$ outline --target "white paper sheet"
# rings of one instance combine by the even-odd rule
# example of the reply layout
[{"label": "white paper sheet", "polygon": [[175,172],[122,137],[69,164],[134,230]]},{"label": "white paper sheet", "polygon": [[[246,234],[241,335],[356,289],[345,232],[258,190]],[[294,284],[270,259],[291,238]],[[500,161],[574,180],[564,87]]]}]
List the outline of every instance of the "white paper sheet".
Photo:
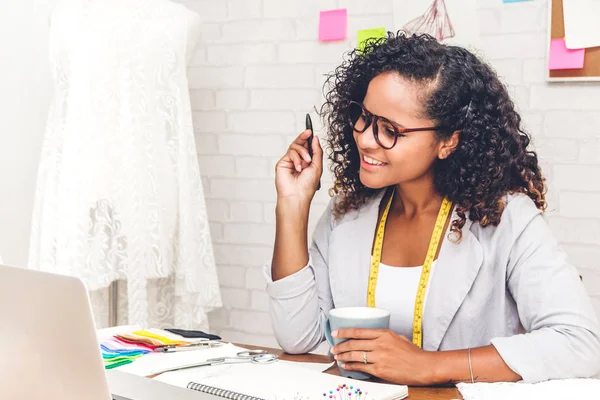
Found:
[{"label": "white paper sheet", "polygon": [[[233,365],[221,365],[208,368],[200,368],[175,371],[161,374],[153,379],[173,385],[185,388],[190,381],[196,381],[205,379],[212,376],[217,376],[226,373],[234,373],[239,370],[244,370],[246,367],[240,368]],[[285,368],[289,367],[294,368],[300,368],[304,370],[316,372],[323,372],[333,365],[333,363],[326,364],[320,363],[296,362],[280,360],[276,362],[278,366],[284,365]],[[264,371],[271,371],[273,367],[264,368],[264,365],[257,365]]]},{"label": "white paper sheet", "polygon": [[394,0],[394,22],[396,31],[405,28],[409,22],[413,21],[421,16],[425,22],[422,26],[421,31],[435,32],[435,36],[440,40],[440,36],[448,36],[451,26],[454,36],[443,39],[442,43],[462,46],[475,52],[480,48],[478,17],[476,7],[476,0]]},{"label": "white paper sheet", "polygon": [[229,357],[235,357],[237,353],[246,349],[238,347],[230,343],[225,344],[225,345],[218,347],[193,350],[168,353],[149,353],[137,359],[132,363],[117,367],[121,371],[141,376],[148,376],[163,372],[172,368],[203,362],[210,358]]},{"label": "white paper sheet", "polygon": [[330,368],[334,363],[322,363],[300,362],[296,362],[284,360],[280,360],[277,362],[281,365],[282,364],[305,369],[318,372],[323,372]]},{"label": "white paper sheet", "polygon": [[587,400],[597,400],[600,396],[600,380],[596,379],[569,379],[565,380],[556,380],[532,384],[526,383],[477,383],[473,384],[459,383],[457,386],[462,395],[465,400],[531,400],[535,399],[546,400],[564,400],[568,399]]},{"label": "white paper sheet", "polygon": [[566,47],[570,49],[576,49],[600,46],[600,25],[599,21],[600,15],[600,0],[563,0],[563,5]]}]

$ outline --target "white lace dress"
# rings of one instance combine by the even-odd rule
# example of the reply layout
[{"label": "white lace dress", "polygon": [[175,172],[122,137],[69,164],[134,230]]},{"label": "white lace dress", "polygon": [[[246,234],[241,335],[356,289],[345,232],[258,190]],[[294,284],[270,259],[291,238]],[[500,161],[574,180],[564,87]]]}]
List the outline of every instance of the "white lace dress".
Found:
[{"label": "white lace dress", "polygon": [[117,279],[128,280],[120,286],[120,322],[159,327],[168,326],[208,329],[206,312],[222,306],[193,132],[185,64],[198,38],[198,16],[182,6],[165,0],[64,0],[59,2],[52,16],[49,39],[51,67],[55,84],[53,101],[50,108],[38,175],[29,258],[31,268],[81,277],[91,291],[98,325],[103,326],[108,303],[106,288]]}]

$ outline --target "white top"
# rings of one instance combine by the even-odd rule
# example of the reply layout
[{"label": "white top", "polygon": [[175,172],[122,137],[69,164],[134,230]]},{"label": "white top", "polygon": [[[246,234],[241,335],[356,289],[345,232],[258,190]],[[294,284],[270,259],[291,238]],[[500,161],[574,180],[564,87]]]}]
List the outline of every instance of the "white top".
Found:
[{"label": "white top", "polygon": [[[412,332],[414,313],[414,309],[417,291],[422,269],[422,266],[414,267],[395,267],[380,263],[380,266],[375,296],[377,308],[381,308],[390,311],[390,330],[400,335],[406,336],[410,340],[412,340]],[[436,260],[432,264],[429,278],[430,282],[435,269]],[[425,292],[424,309],[427,300],[429,289],[429,284]]]}]

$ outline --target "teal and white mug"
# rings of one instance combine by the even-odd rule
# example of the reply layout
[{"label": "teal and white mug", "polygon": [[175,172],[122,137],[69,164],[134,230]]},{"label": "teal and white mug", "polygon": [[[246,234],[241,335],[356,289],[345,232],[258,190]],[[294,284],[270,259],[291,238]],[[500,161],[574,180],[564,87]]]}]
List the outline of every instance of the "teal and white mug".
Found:
[{"label": "teal and white mug", "polygon": [[[383,329],[389,329],[390,314],[387,310],[369,307],[345,307],[332,309],[328,313],[328,319],[325,326],[325,335],[328,342],[332,347],[347,340],[332,337],[331,332],[341,329],[350,328]],[[347,371],[341,367],[342,362],[337,362],[341,376],[356,379],[369,379],[372,375],[358,371]]]}]

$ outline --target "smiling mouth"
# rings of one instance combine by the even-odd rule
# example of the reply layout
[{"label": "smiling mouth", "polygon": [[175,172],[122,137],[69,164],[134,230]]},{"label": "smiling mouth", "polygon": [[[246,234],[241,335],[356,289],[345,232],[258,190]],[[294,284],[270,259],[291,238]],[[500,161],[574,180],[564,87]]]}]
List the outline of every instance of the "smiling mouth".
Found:
[{"label": "smiling mouth", "polygon": [[362,156],[362,161],[367,164],[371,166],[383,166],[388,164],[367,156],[365,155]]}]

